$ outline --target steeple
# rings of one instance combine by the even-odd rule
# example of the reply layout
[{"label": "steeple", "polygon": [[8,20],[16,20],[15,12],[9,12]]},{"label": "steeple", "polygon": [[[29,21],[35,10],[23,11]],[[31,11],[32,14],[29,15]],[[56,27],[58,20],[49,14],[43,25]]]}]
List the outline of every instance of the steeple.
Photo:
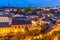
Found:
[{"label": "steeple", "polygon": [[9,14],[9,18],[11,18],[10,7],[10,0],[8,3]]}]

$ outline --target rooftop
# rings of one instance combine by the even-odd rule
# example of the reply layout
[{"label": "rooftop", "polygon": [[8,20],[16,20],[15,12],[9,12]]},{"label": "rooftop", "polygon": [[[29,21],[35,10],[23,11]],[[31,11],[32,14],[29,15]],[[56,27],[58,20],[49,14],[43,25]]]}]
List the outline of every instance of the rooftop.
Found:
[{"label": "rooftop", "polygon": [[20,25],[31,24],[31,19],[28,19],[24,17],[16,17],[12,18],[12,25]]}]

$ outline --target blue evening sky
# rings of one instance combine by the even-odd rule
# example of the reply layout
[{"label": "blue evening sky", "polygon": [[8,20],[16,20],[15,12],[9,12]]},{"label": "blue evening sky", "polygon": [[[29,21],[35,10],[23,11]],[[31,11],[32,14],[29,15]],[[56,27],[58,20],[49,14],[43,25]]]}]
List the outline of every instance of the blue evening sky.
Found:
[{"label": "blue evening sky", "polygon": [[60,6],[60,0],[0,0],[0,6],[8,6],[8,5],[10,1],[10,6],[15,7],[30,7],[28,6],[35,7],[51,7],[56,6]]}]

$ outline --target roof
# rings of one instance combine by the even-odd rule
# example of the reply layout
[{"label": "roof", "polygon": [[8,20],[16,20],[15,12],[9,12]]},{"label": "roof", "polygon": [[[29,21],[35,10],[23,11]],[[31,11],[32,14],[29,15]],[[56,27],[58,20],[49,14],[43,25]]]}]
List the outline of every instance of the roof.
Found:
[{"label": "roof", "polygon": [[10,26],[8,22],[0,22],[0,27],[11,27],[11,24]]},{"label": "roof", "polygon": [[24,17],[15,17],[13,18],[12,19],[12,25],[22,25],[31,24],[31,20]]}]

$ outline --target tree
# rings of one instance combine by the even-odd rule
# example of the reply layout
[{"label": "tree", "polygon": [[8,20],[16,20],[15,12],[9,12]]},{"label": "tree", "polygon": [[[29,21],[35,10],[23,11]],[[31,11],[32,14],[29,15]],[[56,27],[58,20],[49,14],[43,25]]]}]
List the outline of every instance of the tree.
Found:
[{"label": "tree", "polygon": [[54,31],[52,34],[52,36],[57,36],[59,32],[60,31]]},{"label": "tree", "polygon": [[53,40],[53,37],[51,35],[47,35],[40,40]]},{"label": "tree", "polygon": [[4,39],[6,40],[10,40],[14,35],[11,31],[10,33],[6,33],[8,34],[4,36]]},{"label": "tree", "polygon": [[15,36],[10,39],[11,40],[17,40],[19,39]]},{"label": "tree", "polygon": [[41,33],[43,33],[49,28],[49,24],[44,24],[40,26],[41,28]]},{"label": "tree", "polygon": [[19,39],[17,40],[24,39],[25,38],[23,33],[19,32],[17,32],[15,36]]}]

